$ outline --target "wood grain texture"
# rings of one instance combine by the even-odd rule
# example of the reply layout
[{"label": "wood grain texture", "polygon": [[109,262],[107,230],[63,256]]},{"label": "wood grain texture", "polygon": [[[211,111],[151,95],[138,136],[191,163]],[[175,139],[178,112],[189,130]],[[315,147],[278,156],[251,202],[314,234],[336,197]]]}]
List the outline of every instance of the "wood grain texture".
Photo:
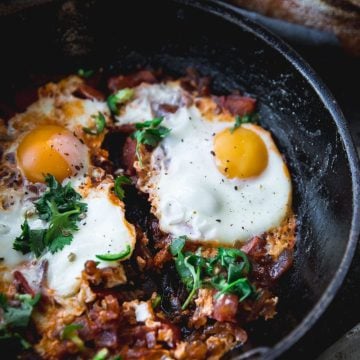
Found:
[{"label": "wood grain texture", "polygon": [[264,15],[322,30],[333,32],[338,38],[342,44],[345,50],[354,55],[360,56],[360,0],[231,0],[232,3],[250,10],[258,12]]}]

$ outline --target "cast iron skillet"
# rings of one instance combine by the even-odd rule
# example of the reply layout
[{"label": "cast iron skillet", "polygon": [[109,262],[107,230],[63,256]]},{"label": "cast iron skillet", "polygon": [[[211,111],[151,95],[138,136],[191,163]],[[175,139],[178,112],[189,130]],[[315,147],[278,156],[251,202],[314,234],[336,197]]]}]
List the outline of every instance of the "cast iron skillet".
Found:
[{"label": "cast iron skillet", "polygon": [[197,68],[200,72],[213,78],[214,92],[225,93],[235,89],[242,89],[259,99],[261,124],[272,131],[290,167],[294,185],[294,208],[298,218],[298,244],[293,268],[282,280],[278,290],[280,300],[277,318],[268,322],[258,322],[249,329],[251,343],[244,349],[232,352],[229,357],[234,359],[251,358],[273,359],[281,354],[306,333],[330,303],[342,282],[350,264],[359,232],[359,169],[356,154],[344,118],[333,97],[307,64],[292,50],[279,40],[238,13],[232,7],[215,0],[203,1],[171,0],[144,1],[134,0],[125,2],[112,0],[68,1],[32,0],[0,5],[0,42],[1,50],[0,89],[2,97],[10,96],[13,89],[29,81],[28,73],[74,72],[79,67],[94,67],[102,65],[109,73],[127,72],[143,66],[161,67],[170,74],[181,75],[189,65]]}]

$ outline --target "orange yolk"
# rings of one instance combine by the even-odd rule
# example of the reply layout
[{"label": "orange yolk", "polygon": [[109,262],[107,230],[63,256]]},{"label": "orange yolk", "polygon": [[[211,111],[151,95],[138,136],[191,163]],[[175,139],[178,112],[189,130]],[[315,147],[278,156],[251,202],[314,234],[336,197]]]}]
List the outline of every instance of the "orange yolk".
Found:
[{"label": "orange yolk", "polygon": [[240,126],[232,134],[230,129],[226,129],[216,135],[214,139],[214,148],[217,165],[222,174],[231,179],[236,178],[244,179],[260,175],[264,171],[267,166],[268,160],[268,154],[267,149],[262,139],[255,132]]},{"label": "orange yolk", "polygon": [[37,128],[28,133],[23,139],[19,145],[17,151],[17,163],[23,174],[30,182],[44,182],[45,175],[51,174],[60,182],[72,175],[83,167],[83,163],[87,154],[87,148],[69,131],[59,126],[53,125],[46,125]]}]

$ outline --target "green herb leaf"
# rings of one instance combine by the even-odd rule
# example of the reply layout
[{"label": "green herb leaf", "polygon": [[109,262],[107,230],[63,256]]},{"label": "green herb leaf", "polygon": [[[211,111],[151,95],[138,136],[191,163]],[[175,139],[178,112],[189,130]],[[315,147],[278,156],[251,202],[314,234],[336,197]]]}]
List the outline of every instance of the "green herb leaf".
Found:
[{"label": "green herb leaf", "polygon": [[21,226],[22,231],[21,235],[17,237],[14,241],[12,248],[25,254],[32,252],[38,257],[41,255],[45,247],[44,242],[44,235],[46,230],[42,229],[30,230],[27,220],[25,219],[24,223]]},{"label": "green herb leaf", "polygon": [[4,316],[5,322],[7,327],[14,328],[27,328],[33,309],[35,305],[38,301],[40,297],[39,295],[33,298],[27,294],[22,294],[24,295],[19,295],[15,298],[20,301],[20,306],[16,307],[6,306]]},{"label": "green herb leaf", "polygon": [[30,251],[34,253],[36,257],[39,257],[42,253],[45,247],[44,238],[46,231],[45,229],[36,229],[34,230],[30,230],[29,237],[30,247]]},{"label": "green herb leaf", "polygon": [[97,135],[101,134],[104,130],[106,125],[106,121],[105,117],[103,113],[100,112],[96,115],[91,116],[94,118],[95,124],[95,128],[93,128],[83,127],[83,131],[88,134],[91,135]]},{"label": "green herb leaf", "polygon": [[126,176],[119,176],[115,179],[114,188],[115,193],[121,201],[122,200],[123,200],[125,195],[124,188],[123,190],[122,185],[132,184],[131,183],[131,179]]},{"label": "green herb leaf", "polygon": [[134,89],[128,88],[124,88],[113,94],[108,97],[107,102],[108,106],[113,114],[118,115],[119,111],[119,105],[123,104],[127,102],[132,99],[135,93]]},{"label": "green herb leaf", "polygon": [[241,278],[231,283],[228,283],[225,281],[216,285],[215,283],[215,288],[221,291],[215,295],[218,299],[222,294],[231,293],[238,295],[239,296],[240,296],[239,302],[243,301],[250,296],[253,292],[254,291],[252,287],[247,278]]},{"label": "green herb leaf", "polygon": [[253,123],[257,121],[258,119],[258,115],[256,114],[248,114],[241,116],[237,115],[235,118],[235,123],[232,129],[231,128],[231,133],[232,133],[243,124],[249,123]]},{"label": "green herb leaf", "polygon": [[80,202],[81,196],[72,188],[70,183],[68,183],[64,186],[58,183],[52,175],[48,175],[45,179],[49,189],[40,199],[36,204],[36,208],[40,218],[49,222],[49,226],[45,234],[44,241],[45,244],[52,253],[62,250],[64,246],[70,244],[73,238],[73,233],[78,230],[77,222],[80,220],[80,216],[86,212],[87,208],[87,204]]},{"label": "green herb leaf", "polygon": [[57,208],[57,212],[63,213],[77,209],[81,210],[79,214],[75,214],[72,218],[76,220],[79,220],[81,214],[87,211],[87,204],[80,202],[82,198],[80,194],[75,191],[72,187],[70,183],[68,183],[64,186],[57,182],[54,176],[48,174],[45,179],[48,189],[36,203],[35,205],[39,216],[42,220],[48,221],[52,218],[54,206]]},{"label": "green herb leaf", "polygon": [[79,350],[83,350],[85,348],[84,343],[81,339],[78,334],[78,330],[80,330],[83,326],[80,324],[70,324],[65,326],[60,336],[61,340],[69,340],[76,344]]},{"label": "green herb leaf", "polygon": [[201,278],[201,270],[200,266],[195,266],[190,263],[190,256],[186,256],[188,257],[185,257],[184,262],[185,265],[188,269],[191,274],[192,278],[192,287],[187,299],[185,301],[182,307],[183,310],[186,309],[196,292],[201,286],[202,285]]},{"label": "green herb leaf", "polygon": [[77,231],[78,227],[76,222],[72,216],[80,214],[80,208],[76,208],[63,213],[59,213],[56,204],[53,202],[49,204],[52,214],[49,227],[45,235],[45,243],[48,247],[51,253],[55,253],[58,251],[63,249],[65,245],[69,245],[73,238],[73,232]]},{"label": "green herb leaf", "polygon": [[49,188],[35,204],[39,218],[49,223],[48,229],[31,229],[26,219],[21,227],[22,231],[21,235],[15,239],[13,246],[15,250],[20,251],[24,254],[32,252],[38,257],[42,254],[47,247],[53,253],[63,249],[65,245],[69,245],[73,238],[73,233],[78,230],[77,222],[80,220],[80,216],[86,212],[88,206],[84,203],[80,202],[81,196],[72,188],[70,183],[64,186],[58,183],[52,175],[47,175],[45,180]]},{"label": "green herb leaf", "polygon": [[82,328],[82,325],[80,324],[76,324],[72,323],[74,324],[69,324],[64,327],[62,332],[61,335],[61,340],[70,339],[73,335],[78,330]]},{"label": "green herb leaf", "polygon": [[181,280],[185,285],[189,292],[189,294],[187,298],[182,306],[182,309],[186,309],[196,292],[201,286],[201,262],[198,256],[192,253],[188,253],[184,256],[182,252],[185,244],[186,238],[185,236],[180,236],[172,241],[172,243],[170,246],[170,251],[175,258],[175,266],[177,270]]},{"label": "green herb leaf", "polygon": [[171,244],[169,248],[171,253],[173,256],[177,256],[181,252],[184,247],[186,240],[186,236],[181,236],[179,237],[174,239]]},{"label": "green herb leaf", "polygon": [[160,295],[158,293],[155,298],[153,298],[151,302],[152,306],[153,309],[157,308],[160,304],[162,299]]},{"label": "green herb leaf", "polygon": [[135,124],[137,130],[131,136],[137,141],[136,150],[136,154],[141,167],[142,165],[142,161],[140,151],[140,145],[142,144],[149,145],[154,147],[164,138],[170,133],[170,129],[160,125],[164,119],[163,117],[159,117],[151,120],[140,123]]},{"label": "green herb leaf", "polygon": [[7,305],[7,298],[5,294],[1,293],[0,294],[0,308],[5,309]]},{"label": "green herb leaf", "polygon": [[109,354],[109,352],[107,348],[104,348],[97,352],[97,354],[91,359],[94,360],[105,360]]},{"label": "green herb leaf", "polygon": [[104,261],[114,261],[123,259],[128,256],[131,252],[131,248],[130,245],[127,245],[125,249],[122,252],[113,254],[104,254],[96,255],[97,258]]},{"label": "green herb leaf", "polygon": [[16,237],[13,244],[13,248],[14,250],[22,252],[24,254],[26,254],[30,252],[30,240],[29,242],[30,234],[30,230],[29,225],[27,221],[27,219],[26,218],[24,222],[21,226],[22,231],[20,236]]},{"label": "green herb leaf", "polygon": [[52,175],[48,175],[45,179],[49,189],[40,199],[36,204],[36,208],[40,218],[49,222],[49,226],[45,234],[44,242],[51,252],[51,254],[63,249],[65,245],[69,245],[73,238],[73,233],[78,230],[77,221],[80,221],[80,215],[86,212],[88,206],[84,203],[80,202],[81,196],[72,188],[70,183],[68,183],[64,186],[58,183]]},{"label": "green herb leaf", "polygon": [[90,78],[94,73],[94,71],[89,69],[90,70],[87,70],[80,68],[78,71],[77,75],[83,78]]},{"label": "green herb leaf", "polygon": [[14,298],[19,302],[15,305],[10,305],[5,294],[0,294],[0,307],[3,311],[3,320],[0,325],[0,339],[4,340],[14,338],[18,339],[24,348],[29,348],[31,345],[17,332],[25,328],[28,326],[33,310],[35,306],[38,302],[40,298],[40,294],[38,294],[34,297],[32,297],[28,294],[24,294],[18,295]]},{"label": "green herb leaf", "polygon": [[245,253],[239,249],[227,248],[218,248],[218,252],[214,257],[206,258],[201,255],[201,247],[195,253],[191,252],[187,252],[183,253],[186,237],[182,236],[174,239],[169,249],[174,258],[176,268],[182,282],[186,287],[189,292],[188,297],[181,308],[185,309],[188,306],[196,292],[200,288],[204,286],[209,286],[218,290],[217,297],[226,293],[237,294],[241,302],[255,293],[256,289],[252,286],[247,277],[250,271],[250,263]]}]

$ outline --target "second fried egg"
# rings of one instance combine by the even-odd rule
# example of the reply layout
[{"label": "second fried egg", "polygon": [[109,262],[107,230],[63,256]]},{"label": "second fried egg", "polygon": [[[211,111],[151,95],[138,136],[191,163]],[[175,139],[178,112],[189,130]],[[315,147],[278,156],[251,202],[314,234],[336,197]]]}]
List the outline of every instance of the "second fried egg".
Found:
[{"label": "second fried egg", "polygon": [[[242,242],[280,225],[288,214],[291,207],[291,180],[286,166],[269,132],[254,124],[246,124],[234,130],[234,117],[227,122],[215,116],[209,119],[202,114],[196,105],[186,106],[181,104],[174,113],[167,113],[162,124],[172,130],[160,143],[151,154],[148,172],[140,171],[139,187],[150,195],[153,211],[158,219],[162,230],[175,236],[185,235],[192,240],[216,242],[231,245],[238,241]],[[163,84],[142,86],[137,91],[137,104],[143,108],[143,114],[137,107],[137,114],[141,114],[139,121],[151,119],[154,115],[148,112],[147,99],[156,90],[160,92],[174,92],[174,83],[167,87]],[[118,121],[127,121],[131,116],[127,113],[135,106],[129,104]],[[158,98],[165,98],[164,94],[159,94]],[[178,88],[179,93],[184,91]],[[151,91],[146,90],[151,87]]]}]

